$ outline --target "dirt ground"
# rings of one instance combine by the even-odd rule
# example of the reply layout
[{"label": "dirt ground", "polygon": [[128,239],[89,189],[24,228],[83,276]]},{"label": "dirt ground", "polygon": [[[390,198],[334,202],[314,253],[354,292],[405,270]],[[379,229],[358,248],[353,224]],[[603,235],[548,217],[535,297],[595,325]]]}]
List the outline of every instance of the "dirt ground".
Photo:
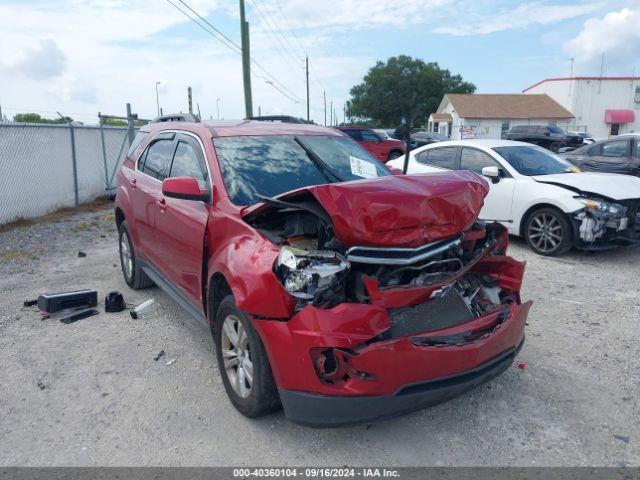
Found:
[{"label": "dirt ground", "polygon": [[[85,211],[0,231],[0,465],[100,466],[155,465],[171,466],[300,465],[326,466],[359,465],[413,466],[420,465],[562,466],[577,465],[640,466],[640,249],[623,249],[591,255],[574,252],[555,260],[534,255],[518,239],[512,239],[511,255],[528,261],[522,298],[534,300],[527,329],[527,340],[519,358],[526,368],[512,367],[496,380],[444,404],[386,422],[341,429],[311,429],[289,423],[281,412],[254,421],[242,417],[228,402],[217,369],[210,335],[192,321],[181,308],[157,288],[135,293],[124,284],[118,261],[116,235],[110,204]],[[119,290],[130,304],[153,298],[159,303],[159,314],[153,319],[133,320],[127,313],[98,315],[69,325],[42,319],[36,310],[23,308],[22,302],[46,291],[64,291],[79,288],[96,288],[102,305],[106,292]],[[153,360],[164,349],[164,357]]]}]

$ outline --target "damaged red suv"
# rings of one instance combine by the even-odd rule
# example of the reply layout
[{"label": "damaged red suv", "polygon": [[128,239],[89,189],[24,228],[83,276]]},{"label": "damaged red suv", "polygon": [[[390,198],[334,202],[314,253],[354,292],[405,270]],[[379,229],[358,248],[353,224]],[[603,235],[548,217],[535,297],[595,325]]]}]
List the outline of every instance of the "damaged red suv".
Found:
[{"label": "damaged red suv", "polygon": [[500,224],[484,224],[476,220],[488,188],[482,177],[467,171],[397,177],[348,137],[332,129],[309,125],[245,121],[223,124],[177,121],[153,123],[142,128],[119,172],[116,211],[122,269],[126,283],[134,289],[158,284],[213,333],[219,367],[226,391],[235,408],[252,418],[282,406],[288,418],[300,424],[334,426],[391,417],[443,401],[493,378],[509,367],[523,344],[525,322],[531,303],[519,301],[524,264],[506,256],[508,234]]}]

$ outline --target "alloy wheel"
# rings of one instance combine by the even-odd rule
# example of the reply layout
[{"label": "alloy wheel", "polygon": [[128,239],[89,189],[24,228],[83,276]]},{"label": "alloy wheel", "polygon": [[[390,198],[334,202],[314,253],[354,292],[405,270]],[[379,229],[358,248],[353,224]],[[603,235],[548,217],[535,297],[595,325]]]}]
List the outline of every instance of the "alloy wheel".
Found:
[{"label": "alloy wheel", "polygon": [[557,217],[548,213],[541,213],[533,217],[529,225],[528,234],[529,240],[536,248],[542,252],[547,253],[554,251],[562,243],[563,237],[563,229],[561,224]]},{"label": "alloy wheel", "polygon": [[120,240],[120,249],[121,261],[125,276],[128,280],[131,279],[133,270],[133,261],[129,239],[126,231],[122,233]]},{"label": "alloy wheel", "polygon": [[236,315],[229,315],[223,320],[221,340],[222,355],[227,377],[235,393],[242,398],[248,398],[251,393],[254,372],[251,358],[249,340],[246,330]]}]

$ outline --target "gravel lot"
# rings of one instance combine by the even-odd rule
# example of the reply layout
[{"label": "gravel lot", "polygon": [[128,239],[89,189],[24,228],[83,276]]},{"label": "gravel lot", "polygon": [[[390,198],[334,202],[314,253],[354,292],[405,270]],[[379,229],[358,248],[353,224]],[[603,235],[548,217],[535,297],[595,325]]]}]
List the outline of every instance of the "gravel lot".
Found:
[{"label": "gravel lot", "polygon": [[[110,204],[0,232],[0,465],[167,465],[206,466],[225,465],[466,465],[568,466],[575,465],[640,466],[640,249],[624,249],[591,255],[574,252],[557,260],[532,255],[519,240],[512,240],[511,255],[528,261],[523,297],[535,300],[530,316],[525,346],[518,360],[527,364],[524,369],[513,367],[496,380],[447,403],[390,421],[343,429],[311,429],[290,424],[281,412],[258,420],[244,419],[228,402],[215,363],[212,340],[178,305],[156,288],[140,292],[131,291],[123,281],[118,261],[116,235]],[[151,320],[132,320],[128,313],[99,315],[67,326],[52,320],[41,320],[37,311],[22,308],[22,302],[46,291],[61,291],[89,287],[98,289],[101,304],[107,291],[120,290],[128,302],[139,303],[152,296],[159,304],[159,314]],[[162,349],[167,353],[159,361],[153,359]],[[77,257],[80,249],[88,256]]]}]

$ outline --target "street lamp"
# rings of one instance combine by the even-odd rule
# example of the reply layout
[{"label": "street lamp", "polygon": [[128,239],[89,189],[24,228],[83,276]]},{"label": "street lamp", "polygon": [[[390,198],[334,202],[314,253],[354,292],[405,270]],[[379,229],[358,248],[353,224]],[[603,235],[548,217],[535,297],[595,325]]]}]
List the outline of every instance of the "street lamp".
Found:
[{"label": "street lamp", "polygon": [[217,117],[218,121],[220,118],[220,110],[219,106],[221,99],[219,98],[218,97],[216,101]]},{"label": "street lamp", "polygon": [[156,93],[157,109],[157,115],[159,118],[160,114],[159,97],[158,89],[158,85],[162,84],[161,83],[160,81],[156,81],[155,84]]}]

